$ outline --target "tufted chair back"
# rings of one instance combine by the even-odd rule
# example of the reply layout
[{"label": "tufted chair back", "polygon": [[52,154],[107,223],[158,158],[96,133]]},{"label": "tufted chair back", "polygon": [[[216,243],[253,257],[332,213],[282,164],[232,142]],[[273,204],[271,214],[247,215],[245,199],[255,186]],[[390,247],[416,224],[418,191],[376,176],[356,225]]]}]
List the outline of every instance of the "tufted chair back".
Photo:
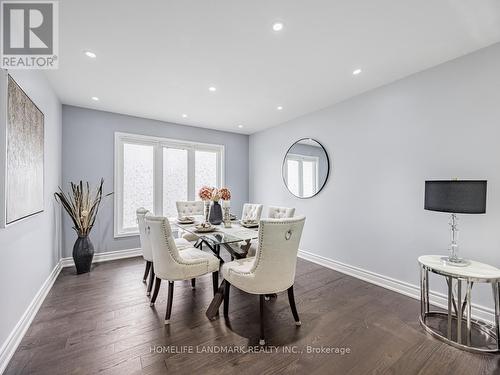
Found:
[{"label": "tufted chair back", "polygon": [[269,288],[274,291],[284,291],[293,285],[295,277],[297,255],[300,241],[305,221],[305,216],[297,216],[299,217],[280,219],[263,219],[260,221],[259,234],[259,241],[254,263],[251,272],[255,276],[254,282],[264,288]]},{"label": "tufted chair back", "polygon": [[262,213],[263,204],[257,204],[245,203],[243,207],[241,219],[244,220],[255,220],[259,221]]},{"label": "tufted chair back", "polygon": [[148,210],[142,207],[136,210],[137,221],[139,229],[141,249],[143,258],[147,261],[153,262],[153,259],[151,245],[149,238],[146,234],[145,225],[145,216],[151,213]]},{"label": "tufted chair back", "polygon": [[170,280],[181,279],[182,277],[182,273],[180,265],[182,261],[175,243],[172,233],[170,224],[165,217],[148,216],[145,221],[146,225],[146,233],[150,240],[152,249],[155,274],[162,279]]},{"label": "tufted chair back", "polygon": [[282,219],[285,218],[291,218],[294,216],[295,212],[295,208],[278,207],[274,206],[270,206],[268,210],[268,218]]},{"label": "tufted chair back", "polygon": [[203,201],[177,201],[176,204],[178,215],[178,217],[181,217],[197,215],[203,215],[204,213],[204,205]]}]

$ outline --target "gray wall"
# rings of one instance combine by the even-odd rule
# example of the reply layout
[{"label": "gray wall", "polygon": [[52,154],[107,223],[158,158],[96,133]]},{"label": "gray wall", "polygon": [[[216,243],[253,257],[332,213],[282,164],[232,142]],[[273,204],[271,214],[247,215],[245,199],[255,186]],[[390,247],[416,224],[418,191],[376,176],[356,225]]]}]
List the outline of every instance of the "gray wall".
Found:
[{"label": "gray wall", "polygon": [[60,207],[55,203],[53,195],[61,181],[61,105],[42,73],[34,71],[25,71],[19,70],[10,72],[16,81],[44,114],[45,135],[44,152],[44,212],[25,219],[0,230],[0,264],[2,269],[0,273],[0,299],[1,303],[0,336],[0,349],[59,260],[60,254]]},{"label": "gray wall", "polygon": [[[250,200],[268,205],[293,206],[308,217],[300,249],[403,281],[418,285],[417,257],[422,254],[446,254],[449,240],[448,215],[423,210],[424,183],[425,179],[448,179],[453,177],[488,180],[487,215],[460,215],[460,241],[462,254],[473,259],[500,266],[500,101],[500,43],[491,47],[412,76],[330,107],[250,136]],[[303,200],[292,197],[281,181],[281,163],[286,150],[296,139],[310,137],[321,142],[329,153],[332,163],[331,175],[324,190],[315,198]],[[477,300],[481,305],[491,306],[491,291],[481,287]]]},{"label": "gray wall", "polygon": [[[231,189],[233,196],[231,203],[233,212],[239,213],[243,204],[248,201],[248,136],[234,133],[218,131],[151,120],[119,114],[63,105],[63,153],[62,172],[63,182],[66,188],[70,181],[88,180],[93,183],[97,183],[102,176],[105,180],[105,192],[113,191],[114,171],[114,132],[122,132],[218,144],[223,144],[225,148],[225,184]],[[91,237],[97,252],[103,252],[136,248],[140,246],[138,236],[115,239],[113,235],[113,198],[111,197],[104,203],[93,231]],[[75,239],[75,234],[71,227],[69,219],[65,217],[63,221],[63,256],[70,257]]]}]

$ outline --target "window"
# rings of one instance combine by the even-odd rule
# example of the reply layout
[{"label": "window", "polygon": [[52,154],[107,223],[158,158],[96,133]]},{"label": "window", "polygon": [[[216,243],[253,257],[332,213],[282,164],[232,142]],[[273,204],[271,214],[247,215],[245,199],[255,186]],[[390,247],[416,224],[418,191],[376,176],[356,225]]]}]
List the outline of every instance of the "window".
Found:
[{"label": "window", "polygon": [[[195,150],[195,191],[197,192],[203,186],[217,186],[218,177],[217,174],[217,153],[212,151],[207,151]],[[197,200],[199,198],[196,196]]]},{"label": "window", "polygon": [[286,158],[285,178],[288,188],[294,195],[302,197],[308,197],[313,195],[317,191],[319,158],[314,156],[310,156],[293,154],[288,154]]},{"label": "window", "polygon": [[177,211],[175,202],[188,200],[188,150],[182,149],[163,147],[163,214],[168,217],[175,216]]},{"label": "window", "polygon": [[224,170],[223,166],[224,156],[224,146],[198,143],[121,133],[115,133],[115,194],[114,231],[115,237],[119,237],[138,234],[136,218],[136,208],[144,207],[157,215],[170,217],[177,215],[175,202],[179,200],[193,200],[198,199],[197,192],[201,186],[206,185],[219,187],[223,185]]},{"label": "window", "polygon": [[154,191],[154,148],[150,145],[146,145],[130,143],[123,144],[123,228],[135,228],[136,224],[135,215],[135,210],[141,206],[149,210],[153,211]]}]

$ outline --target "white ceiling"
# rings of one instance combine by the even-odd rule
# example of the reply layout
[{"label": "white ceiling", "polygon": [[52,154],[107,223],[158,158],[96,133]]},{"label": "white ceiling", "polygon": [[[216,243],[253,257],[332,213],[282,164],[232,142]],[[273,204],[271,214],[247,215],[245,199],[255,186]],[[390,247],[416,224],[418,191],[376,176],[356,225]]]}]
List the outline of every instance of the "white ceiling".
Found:
[{"label": "white ceiling", "polygon": [[[500,41],[500,1],[496,0],[240,0],[104,0],[62,0],[60,4],[60,69],[46,73],[63,103],[179,123],[249,134],[303,115],[403,77]],[[271,25],[279,19],[285,26],[281,32],[274,32]],[[98,54],[94,61],[83,54],[84,49]],[[352,70],[362,68],[362,74],[353,77]],[[208,87],[214,85],[217,92],[209,92]],[[98,102],[91,101],[92,95],[101,98]]]}]

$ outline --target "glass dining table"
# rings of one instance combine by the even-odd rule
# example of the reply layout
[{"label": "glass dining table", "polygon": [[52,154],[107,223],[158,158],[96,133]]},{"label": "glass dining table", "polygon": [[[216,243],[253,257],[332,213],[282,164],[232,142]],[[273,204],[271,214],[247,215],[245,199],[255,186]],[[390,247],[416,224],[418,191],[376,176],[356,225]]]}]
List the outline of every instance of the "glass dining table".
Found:
[{"label": "glass dining table", "polygon": [[[220,252],[222,246],[230,255],[232,260],[245,258],[251,245],[251,241],[258,238],[258,228],[247,228],[240,224],[238,220],[231,221],[231,227],[227,228],[222,224],[214,226],[214,230],[210,232],[199,232],[195,226],[205,221],[203,216],[195,216],[195,223],[187,224],[178,223],[177,217],[169,219],[173,226],[183,231],[196,235],[198,238],[194,246],[201,249],[205,245],[217,256],[222,265],[225,261],[222,257]],[[222,280],[221,284],[217,288],[218,280],[218,271],[214,277],[214,297],[209,305],[206,312],[206,316],[211,320],[215,319],[219,314],[219,308],[223,301],[223,295],[226,281]],[[267,295],[266,298],[276,297],[276,293],[272,295]]]},{"label": "glass dining table", "polygon": [[194,247],[202,248],[204,244],[223,262],[220,252],[223,247],[230,255],[232,259],[238,259],[245,258],[250,247],[251,240],[258,238],[258,228],[248,228],[243,226],[237,220],[231,221],[231,227],[227,228],[222,224],[213,226],[215,230],[208,232],[201,232],[195,227],[204,221],[203,216],[195,216],[195,223],[185,224],[178,222],[177,218],[171,218],[170,221],[173,225],[181,230],[192,234],[198,237]]}]

